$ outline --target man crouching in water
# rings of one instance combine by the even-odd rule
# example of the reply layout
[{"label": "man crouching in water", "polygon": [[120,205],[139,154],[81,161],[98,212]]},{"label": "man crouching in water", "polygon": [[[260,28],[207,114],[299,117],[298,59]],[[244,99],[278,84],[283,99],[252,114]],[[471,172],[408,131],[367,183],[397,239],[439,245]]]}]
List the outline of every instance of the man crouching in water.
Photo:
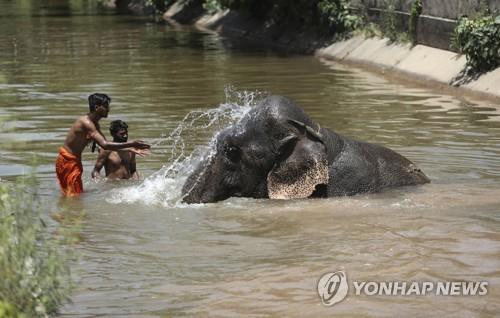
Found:
[{"label": "man crouching in water", "polygon": [[[128,179],[132,178],[138,181],[139,177],[136,167],[136,160],[135,153],[127,151],[119,151],[101,150],[92,173],[92,178],[98,178],[100,175],[100,171],[104,165],[106,176],[109,180]],[[128,125],[124,122],[120,120],[115,120],[110,123],[110,131],[114,142],[121,143],[127,142],[128,138]]]},{"label": "man crouching in water", "polygon": [[63,195],[70,196],[77,195],[83,192],[82,177],[83,170],[81,156],[84,149],[92,140],[100,146],[103,150],[118,150],[123,149],[141,155],[146,153],[151,146],[140,141],[124,142],[110,142],[106,140],[100,129],[99,120],[107,117],[110,109],[111,98],[105,94],[94,93],[88,97],[90,112],[86,115],[80,117],[75,121],[67,135],[64,145],[59,150],[59,154],[56,161],[56,173]]}]

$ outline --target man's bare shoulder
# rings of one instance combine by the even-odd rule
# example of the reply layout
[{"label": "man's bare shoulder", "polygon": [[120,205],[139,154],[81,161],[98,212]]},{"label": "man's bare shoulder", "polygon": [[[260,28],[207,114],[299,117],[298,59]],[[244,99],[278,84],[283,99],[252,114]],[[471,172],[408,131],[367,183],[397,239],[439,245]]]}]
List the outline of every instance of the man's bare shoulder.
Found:
[{"label": "man's bare shoulder", "polygon": [[87,129],[95,129],[96,127],[96,125],[90,119],[87,115],[85,115],[78,118],[77,121],[78,122],[82,125]]},{"label": "man's bare shoulder", "polygon": [[87,115],[85,115],[77,118],[71,127],[75,130],[89,130],[94,124],[90,120]]},{"label": "man's bare shoulder", "polygon": [[86,133],[89,138],[93,138],[96,134],[101,134],[100,131],[100,127],[98,123],[94,123],[89,117],[85,115],[77,119],[77,122],[74,124],[77,126],[85,133]]}]

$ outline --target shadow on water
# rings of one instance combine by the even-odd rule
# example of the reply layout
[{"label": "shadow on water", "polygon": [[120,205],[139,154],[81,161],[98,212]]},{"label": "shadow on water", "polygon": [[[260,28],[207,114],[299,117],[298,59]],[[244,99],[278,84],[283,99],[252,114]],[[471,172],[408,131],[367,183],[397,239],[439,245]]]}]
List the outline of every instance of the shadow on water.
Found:
[{"label": "shadow on water", "polygon": [[113,10],[105,9],[98,0],[23,0],[21,1],[3,1],[0,4],[0,16],[5,18],[14,17],[24,17],[28,16],[36,18],[47,17],[64,17],[88,15],[102,15],[115,14]]}]

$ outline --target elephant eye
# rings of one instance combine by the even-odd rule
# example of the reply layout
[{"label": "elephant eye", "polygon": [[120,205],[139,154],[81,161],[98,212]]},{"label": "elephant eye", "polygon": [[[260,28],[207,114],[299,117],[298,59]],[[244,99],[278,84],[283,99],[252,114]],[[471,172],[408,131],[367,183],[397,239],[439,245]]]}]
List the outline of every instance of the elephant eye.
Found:
[{"label": "elephant eye", "polygon": [[241,152],[239,148],[234,146],[227,146],[225,149],[225,154],[228,159],[233,162],[235,162],[239,161],[241,156]]}]

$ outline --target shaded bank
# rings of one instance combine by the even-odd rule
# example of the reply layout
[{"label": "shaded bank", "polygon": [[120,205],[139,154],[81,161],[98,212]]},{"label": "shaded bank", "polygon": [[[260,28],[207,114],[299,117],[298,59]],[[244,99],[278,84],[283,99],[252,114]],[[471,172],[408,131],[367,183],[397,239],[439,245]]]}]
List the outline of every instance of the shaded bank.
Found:
[{"label": "shaded bank", "polygon": [[[462,81],[463,72],[467,64],[465,56],[448,50],[438,49],[444,45],[444,40],[435,40],[440,44],[433,47],[422,45],[412,46],[408,44],[395,44],[386,39],[366,38],[359,36],[339,42],[335,40],[335,34],[321,33],[316,29],[287,24],[275,24],[256,19],[232,10],[221,10],[210,15],[204,8],[201,1],[182,2],[178,1],[169,6],[163,17],[168,21],[194,25],[215,31],[224,35],[241,37],[265,45],[275,46],[291,51],[318,55],[324,58],[370,66],[381,71],[393,71],[418,81],[433,82],[442,86],[460,86],[466,91],[496,99],[500,97],[500,70],[496,69],[487,73]],[[417,34],[416,44],[424,36],[418,34],[431,32],[425,28]],[[427,18],[418,16],[419,21]]]}]

